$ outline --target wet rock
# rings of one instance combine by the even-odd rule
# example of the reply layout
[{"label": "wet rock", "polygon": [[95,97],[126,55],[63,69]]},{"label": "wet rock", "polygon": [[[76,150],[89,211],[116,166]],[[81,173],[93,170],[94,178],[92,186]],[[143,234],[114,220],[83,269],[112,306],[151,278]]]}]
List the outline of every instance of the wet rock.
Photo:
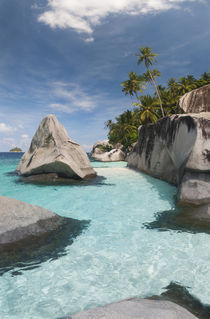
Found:
[{"label": "wet rock", "polygon": [[181,109],[187,113],[195,113],[206,112],[210,112],[210,84],[209,84],[194,90],[186,94],[180,98],[179,104]]},{"label": "wet rock", "polygon": [[92,167],[85,151],[75,142],[69,138],[65,129],[58,121],[54,115],[47,115],[41,122],[33,138],[29,149],[23,156],[17,168],[18,174],[25,176],[50,173],[57,173],[60,177],[75,178],[79,178],[83,179],[96,176],[96,174]]},{"label": "wet rock", "polygon": [[169,301],[149,300],[148,299],[132,298],[120,302],[114,303],[104,306],[78,313],[66,318],[67,319],[97,319],[101,318],[106,319],[129,319],[131,318],[140,319],[196,319],[196,317],[188,311],[180,306],[174,303]]}]

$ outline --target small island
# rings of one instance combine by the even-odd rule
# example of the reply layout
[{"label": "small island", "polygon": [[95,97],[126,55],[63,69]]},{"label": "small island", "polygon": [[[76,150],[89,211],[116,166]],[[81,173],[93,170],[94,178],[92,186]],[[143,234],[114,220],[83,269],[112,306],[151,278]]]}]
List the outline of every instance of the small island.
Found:
[{"label": "small island", "polygon": [[13,148],[8,152],[22,152],[22,149],[17,147],[15,147]]}]

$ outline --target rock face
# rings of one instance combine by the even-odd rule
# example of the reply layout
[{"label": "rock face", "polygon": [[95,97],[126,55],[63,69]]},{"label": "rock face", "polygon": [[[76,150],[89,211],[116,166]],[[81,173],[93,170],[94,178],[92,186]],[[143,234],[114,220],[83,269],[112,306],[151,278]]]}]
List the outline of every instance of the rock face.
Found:
[{"label": "rock face", "polygon": [[136,168],[153,176],[159,178],[176,185],[180,185],[179,195],[181,203],[191,203],[197,205],[205,204],[210,202],[210,189],[209,187],[210,175],[210,114],[205,112],[198,114],[194,114],[174,115],[170,117],[166,117],[153,124],[141,126],[139,129],[139,136],[138,141],[133,150],[128,157],[128,166]]},{"label": "rock face", "polygon": [[187,113],[195,113],[206,112],[210,112],[210,84],[209,84],[194,90],[188,93],[181,97],[179,102],[180,108],[184,110]]},{"label": "rock face", "polygon": [[92,167],[85,151],[75,142],[70,139],[65,129],[58,121],[54,115],[47,115],[41,122],[33,138],[29,149],[23,156],[17,168],[18,174],[25,176],[50,173],[57,173],[59,176],[69,178],[79,178],[83,179],[95,176],[96,174]]},{"label": "rock face", "polygon": [[138,319],[196,319],[196,317],[192,314],[180,306],[172,302],[168,301],[147,300],[147,299],[134,298],[111,304],[82,312],[78,313],[66,318],[67,319],[101,319],[99,318],[108,319],[129,319],[133,318]]},{"label": "rock face", "polygon": [[0,196],[0,244],[7,244],[15,242],[23,239],[29,236],[33,235],[37,236],[54,230],[62,225],[62,217],[59,216],[43,208],[25,203],[11,198]]},{"label": "rock face", "polygon": [[103,140],[105,141],[97,141],[94,145],[92,151],[90,152],[90,156],[94,159],[98,161],[107,162],[120,161],[124,161],[126,156],[124,152],[120,149],[122,149],[122,145],[120,144],[119,143],[114,146],[110,144],[108,140]]}]

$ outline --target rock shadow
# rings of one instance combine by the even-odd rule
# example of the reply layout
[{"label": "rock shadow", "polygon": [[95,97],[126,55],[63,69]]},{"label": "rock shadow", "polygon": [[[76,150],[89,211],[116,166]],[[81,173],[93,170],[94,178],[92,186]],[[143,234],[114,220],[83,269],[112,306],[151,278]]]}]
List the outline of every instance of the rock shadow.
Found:
[{"label": "rock shadow", "polygon": [[171,282],[166,288],[165,286],[166,291],[164,292],[159,296],[153,296],[147,299],[160,300],[165,300],[173,302],[183,307],[200,319],[209,319],[210,317],[210,305],[206,304],[202,304],[200,300],[189,293],[188,289],[186,289],[190,287],[185,287],[175,282]]},{"label": "rock shadow", "polygon": [[[59,258],[67,254],[66,247],[73,244],[74,239],[82,233],[89,225],[90,221],[80,221],[75,219],[67,218],[63,218],[62,224],[55,230],[44,234],[40,236],[31,236],[17,242],[9,244],[4,244],[0,245],[0,275],[1,275],[8,271],[12,271],[12,275],[19,275],[25,270],[30,270],[39,267],[41,263],[50,260],[54,260]],[[18,267],[18,270],[14,269]]]},{"label": "rock shadow", "polygon": [[210,234],[210,216],[207,211],[208,209],[208,205],[205,205],[198,208],[192,207],[177,207],[174,209],[166,211],[156,213],[155,216],[156,219],[152,222],[144,223],[144,227],[148,229],[156,229],[160,231],[167,231],[172,230],[180,232],[189,232],[194,234],[197,233],[205,233]]},{"label": "rock shadow", "polygon": [[15,177],[14,183],[19,184],[31,184],[39,186],[96,186],[94,185],[101,186],[114,186],[115,184],[110,183],[106,183],[107,179],[103,176],[98,175],[94,178],[91,178],[83,180],[78,178],[78,179],[69,178],[58,176],[56,176],[58,175],[53,173],[36,175],[32,175],[28,177],[21,176],[20,177],[16,171],[11,171],[13,172],[7,172],[3,174],[9,177]]}]

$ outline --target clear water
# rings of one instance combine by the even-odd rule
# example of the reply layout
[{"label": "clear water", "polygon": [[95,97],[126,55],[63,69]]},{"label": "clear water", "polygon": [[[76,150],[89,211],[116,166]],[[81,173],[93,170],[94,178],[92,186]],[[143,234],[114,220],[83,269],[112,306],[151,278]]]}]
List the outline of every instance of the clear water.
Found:
[{"label": "clear water", "polygon": [[106,179],[99,179],[90,185],[80,184],[60,186],[45,186],[17,183],[17,176],[10,174],[4,174],[15,170],[18,160],[19,154],[4,155],[0,154],[0,194],[19,199],[26,202],[39,205],[56,212],[62,216],[91,221],[88,227],[74,241],[72,245],[66,247],[66,255],[54,260],[50,259],[40,264],[38,268],[22,271],[20,275],[14,276],[14,270],[6,272],[0,277],[0,319],[59,318],[85,309],[135,296],[143,297],[160,294],[171,281],[175,281],[184,286],[189,287],[189,291],[196,296],[204,303],[209,303],[210,279],[210,254],[209,235],[202,233],[195,234],[173,231],[161,232],[144,228],[143,223],[154,221],[154,214],[158,211],[170,210],[173,206],[173,199],[176,192],[176,188],[166,183],[128,169],[125,163],[93,163],[97,173]]}]

